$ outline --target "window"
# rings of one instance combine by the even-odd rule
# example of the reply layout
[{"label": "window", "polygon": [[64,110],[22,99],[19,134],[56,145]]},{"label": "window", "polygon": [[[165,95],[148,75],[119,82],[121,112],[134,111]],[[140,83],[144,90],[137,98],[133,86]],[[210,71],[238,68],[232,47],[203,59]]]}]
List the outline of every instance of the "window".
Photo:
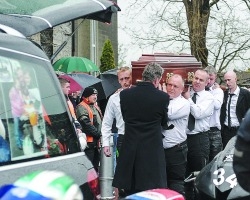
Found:
[{"label": "window", "polygon": [[66,105],[59,86],[55,80],[48,62],[42,59],[20,53],[16,53],[0,50],[0,166],[10,162],[19,162],[23,160],[56,156],[79,151],[77,139],[70,118],[66,109]]}]

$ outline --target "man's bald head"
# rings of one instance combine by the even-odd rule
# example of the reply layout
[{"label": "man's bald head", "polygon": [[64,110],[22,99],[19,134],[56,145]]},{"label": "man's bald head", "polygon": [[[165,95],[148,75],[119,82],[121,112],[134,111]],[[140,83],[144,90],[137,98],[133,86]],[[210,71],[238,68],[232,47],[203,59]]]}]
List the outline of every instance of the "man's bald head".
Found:
[{"label": "man's bald head", "polygon": [[227,72],[226,72],[224,76],[224,80],[230,92],[232,93],[236,90],[237,86],[237,76],[235,72],[233,71],[229,71]]}]

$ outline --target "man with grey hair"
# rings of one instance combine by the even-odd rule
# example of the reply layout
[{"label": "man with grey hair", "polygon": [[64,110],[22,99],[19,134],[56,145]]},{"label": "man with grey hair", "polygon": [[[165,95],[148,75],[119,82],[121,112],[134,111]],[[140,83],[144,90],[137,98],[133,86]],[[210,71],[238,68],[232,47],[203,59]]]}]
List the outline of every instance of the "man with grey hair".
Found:
[{"label": "man with grey hair", "polygon": [[121,91],[120,96],[121,111],[125,125],[125,132],[123,142],[119,156],[113,182],[113,186],[120,189],[125,189],[128,195],[140,191],[157,188],[166,188],[166,165],[163,145],[162,144],[162,134],[161,129],[168,129],[167,110],[169,103],[169,96],[164,92],[157,89],[163,73],[163,69],[158,63],[149,63],[145,68],[142,74],[142,81],[138,82],[137,86]]},{"label": "man with grey hair", "polygon": [[216,69],[212,66],[209,66],[204,69],[208,72],[209,76],[209,81],[206,87],[206,90],[210,92],[213,95],[214,99],[214,110],[209,122],[210,126],[210,130],[208,132],[209,136],[210,148],[209,161],[213,160],[214,157],[223,149],[222,144],[221,133],[220,114],[221,108],[223,101],[224,94],[218,83],[216,83],[217,73]]}]

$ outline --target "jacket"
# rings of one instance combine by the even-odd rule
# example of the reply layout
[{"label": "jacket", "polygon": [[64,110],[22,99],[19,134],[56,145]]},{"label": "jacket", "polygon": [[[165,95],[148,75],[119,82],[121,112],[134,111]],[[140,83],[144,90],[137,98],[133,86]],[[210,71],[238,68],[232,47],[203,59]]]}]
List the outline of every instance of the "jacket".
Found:
[{"label": "jacket", "polygon": [[[237,102],[236,109],[236,113],[239,123],[241,123],[247,111],[250,107],[250,92],[248,90],[241,88],[240,87],[240,91],[239,96]],[[223,103],[221,109],[220,121],[221,123],[221,129],[223,130],[225,125],[224,124],[226,116],[226,108],[228,96],[228,91],[227,89],[224,93],[224,98]]]},{"label": "jacket", "polygon": [[[91,119],[90,114],[87,108],[81,103],[77,105],[76,110],[76,115],[77,119],[81,125],[82,126],[82,130],[86,135],[87,136],[93,137],[93,142],[96,143],[96,142],[101,136],[101,132],[102,116],[99,109],[93,104],[88,104],[89,108],[92,110],[93,116],[93,120]],[[91,142],[90,140],[89,142]]]},{"label": "jacket", "polygon": [[166,167],[165,156],[162,141],[162,136],[161,131],[163,126],[167,128],[167,109],[169,102],[169,96],[165,93],[155,88],[153,84],[149,82],[140,82],[137,86],[132,88],[121,91],[120,96],[121,111],[125,124],[125,132],[117,164],[113,182],[114,187],[131,190],[132,185],[135,184],[135,190],[144,190],[156,188],[166,188]]}]

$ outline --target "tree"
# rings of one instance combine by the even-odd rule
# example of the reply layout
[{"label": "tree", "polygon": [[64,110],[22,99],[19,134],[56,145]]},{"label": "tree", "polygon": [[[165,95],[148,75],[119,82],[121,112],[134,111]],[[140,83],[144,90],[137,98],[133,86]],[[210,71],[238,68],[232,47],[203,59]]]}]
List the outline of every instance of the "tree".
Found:
[{"label": "tree", "polygon": [[119,63],[118,61],[118,66],[122,66],[126,64],[125,57],[126,57],[126,53],[128,50],[124,45],[120,44],[118,46],[118,50],[119,54],[118,52],[118,57]]},{"label": "tree", "polygon": [[[221,70],[226,69],[234,60],[239,60],[247,65],[250,59],[246,57],[249,46],[249,37],[245,37],[249,32],[248,25],[250,16],[249,9],[246,13],[246,8],[250,1],[244,0],[240,1],[226,0],[174,0],[134,0],[127,9],[131,12],[130,21],[126,21],[126,25],[122,28],[133,37],[135,43],[139,44],[141,48],[146,48],[150,46],[157,50],[181,52],[187,51],[196,57],[197,60],[202,62],[204,67],[212,63],[220,66]],[[132,29],[127,28],[130,23],[136,23],[138,26]],[[244,19],[238,17],[236,11],[240,12]],[[214,52],[213,45],[216,45],[218,51]],[[231,19],[227,21],[227,15]],[[147,17],[150,20],[146,21]],[[142,29],[142,24],[145,28]]]},{"label": "tree", "polygon": [[239,70],[243,70],[248,68],[250,63],[249,64],[250,57],[249,53],[250,45],[250,29],[247,25],[247,20],[243,18],[240,18],[238,14],[233,11],[235,10],[228,9],[227,15],[223,11],[218,13],[217,15],[213,14],[213,16],[216,16],[216,19],[212,19],[214,23],[209,25],[207,37],[207,44],[209,52],[209,64],[217,67],[217,70],[220,72],[230,69],[234,68],[239,71]]},{"label": "tree", "polygon": [[108,70],[113,69],[115,68],[114,53],[112,45],[110,40],[108,39],[107,39],[104,44],[103,51],[102,49],[102,54],[100,60],[101,63],[100,68],[100,72],[104,72]]}]

